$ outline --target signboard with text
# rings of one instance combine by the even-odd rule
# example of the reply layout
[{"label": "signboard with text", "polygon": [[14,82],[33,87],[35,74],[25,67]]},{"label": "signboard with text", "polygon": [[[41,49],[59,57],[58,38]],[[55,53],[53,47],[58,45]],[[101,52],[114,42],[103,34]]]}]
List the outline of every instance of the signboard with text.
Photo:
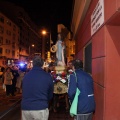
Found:
[{"label": "signboard with text", "polygon": [[91,35],[93,35],[100,27],[104,22],[104,0],[99,0],[91,16]]}]

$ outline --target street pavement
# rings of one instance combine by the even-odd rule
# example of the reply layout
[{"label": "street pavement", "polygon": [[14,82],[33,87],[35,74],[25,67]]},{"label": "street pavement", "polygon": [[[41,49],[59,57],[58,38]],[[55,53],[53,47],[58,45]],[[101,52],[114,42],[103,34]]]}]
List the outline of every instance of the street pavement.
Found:
[{"label": "street pavement", "polygon": [[7,97],[6,94],[5,90],[3,89],[3,85],[1,79],[0,82],[0,119],[1,117],[1,116],[5,115],[7,113],[19,102],[20,102],[21,98],[21,94],[15,94],[15,96],[11,96]]}]

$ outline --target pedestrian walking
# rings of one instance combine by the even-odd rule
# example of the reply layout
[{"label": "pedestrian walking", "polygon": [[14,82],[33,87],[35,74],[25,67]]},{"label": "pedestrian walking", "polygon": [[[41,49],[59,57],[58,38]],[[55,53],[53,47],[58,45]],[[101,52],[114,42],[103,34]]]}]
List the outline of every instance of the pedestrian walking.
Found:
[{"label": "pedestrian walking", "polygon": [[25,73],[24,69],[19,69],[18,73],[19,75],[18,79],[17,77],[16,87],[17,93],[22,93],[22,81],[24,77]]},{"label": "pedestrian walking", "polygon": [[5,72],[4,75],[4,83],[6,87],[6,96],[9,96],[11,94],[13,97],[12,90],[12,82],[13,76],[11,70],[11,68],[9,67],[7,67]]},{"label": "pedestrian walking", "polygon": [[94,96],[93,81],[92,77],[82,69],[83,67],[82,61],[78,59],[72,61],[73,69],[74,72],[71,74],[70,74],[69,78],[69,82],[68,95],[71,103],[72,103],[75,96],[75,95],[77,88],[79,89],[80,93],[78,97],[77,111],[77,115],[73,118],[75,118],[75,120],[92,120],[92,116],[94,111],[95,111],[95,103]]},{"label": "pedestrian walking", "polygon": [[49,107],[49,101],[52,99],[53,95],[53,81],[51,75],[43,70],[43,66],[44,62],[42,58],[39,56],[35,56],[33,60],[33,68],[26,74],[25,75],[23,79],[22,86],[22,100],[21,104],[22,114],[22,120],[48,120],[49,114],[48,105]]}]

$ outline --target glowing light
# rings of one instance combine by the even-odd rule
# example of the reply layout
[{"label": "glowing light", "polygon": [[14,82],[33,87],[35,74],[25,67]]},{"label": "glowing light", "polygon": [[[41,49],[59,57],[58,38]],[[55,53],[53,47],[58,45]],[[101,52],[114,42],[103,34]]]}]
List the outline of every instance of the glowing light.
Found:
[{"label": "glowing light", "polygon": [[44,30],[42,32],[43,35],[46,35],[47,32]]},{"label": "glowing light", "polygon": [[20,63],[20,67],[24,67],[25,64],[24,63]]}]

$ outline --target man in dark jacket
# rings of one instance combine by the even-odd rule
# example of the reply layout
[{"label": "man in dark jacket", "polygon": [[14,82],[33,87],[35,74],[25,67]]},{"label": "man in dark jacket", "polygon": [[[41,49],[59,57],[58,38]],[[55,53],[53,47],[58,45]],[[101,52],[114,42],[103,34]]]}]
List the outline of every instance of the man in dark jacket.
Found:
[{"label": "man in dark jacket", "polygon": [[44,62],[41,57],[37,56],[33,59],[33,67],[31,71],[30,71],[24,76],[22,86],[22,100],[21,104],[22,114],[22,120],[48,120],[49,115],[48,106],[49,101],[52,99],[53,95],[53,81],[51,75],[43,70],[42,67]]},{"label": "man in dark jacket", "polygon": [[75,116],[75,120],[92,120],[92,115],[95,110],[95,103],[94,96],[93,81],[92,77],[87,73],[82,70],[83,65],[81,60],[73,60],[72,63],[74,72],[71,75],[70,73],[69,79],[69,83],[68,94],[71,104],[73,100],[76,92],[76,88],[78,88],[80,91],[80,95],[78,96],[78,100],[77,115]]}]

